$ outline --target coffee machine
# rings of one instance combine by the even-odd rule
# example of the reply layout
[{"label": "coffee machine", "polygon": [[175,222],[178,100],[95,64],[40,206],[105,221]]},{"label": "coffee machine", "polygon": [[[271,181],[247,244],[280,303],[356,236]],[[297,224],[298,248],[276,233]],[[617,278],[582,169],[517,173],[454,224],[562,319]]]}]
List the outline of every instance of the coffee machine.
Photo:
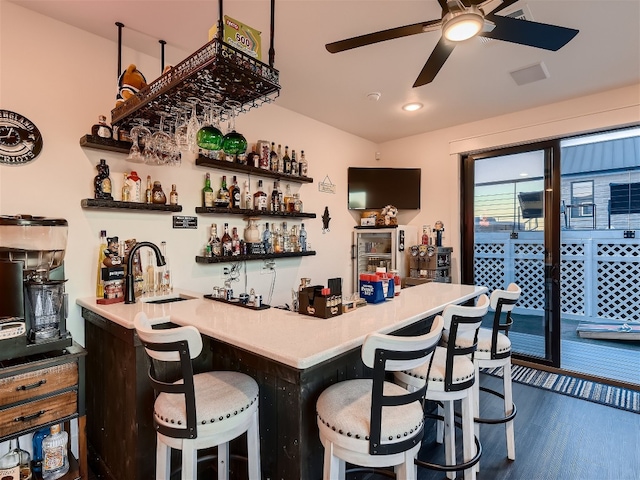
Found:
[{"label": "coffee machine", "polygon": [[68,226],[67,220],[26,215],[0,216],[0,361],[15,358],[62,349],[72,344],[71,334],[66,330],[66,321],[68,309],[68,297],[64,290],[65,281],[63,264],[67,242]]}]

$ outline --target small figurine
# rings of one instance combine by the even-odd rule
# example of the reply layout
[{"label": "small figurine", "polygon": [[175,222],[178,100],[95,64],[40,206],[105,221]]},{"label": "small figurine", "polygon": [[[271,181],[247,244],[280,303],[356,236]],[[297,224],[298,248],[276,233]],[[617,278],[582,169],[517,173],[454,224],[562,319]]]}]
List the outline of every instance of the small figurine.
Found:
[{"label": "small figurine", "polygon": [[107,237],[107,247],[104,251],[105,259],[104,257],[103,264],[107,267],[113,267],[122,264],[123,259],[119,255],[119,240],[117,236],[115,237]]},{"label": "small figurine", "polygon": [[436,221],[434,225],[434,229],[433,230],[436,234],[436,246],[441,248],[442,244],[442,238],[444,230],[444,225],[442,221]]},{"label": "small figurine", "polygon": [[325,206],[324,212],[322,218],[323,224],[322,233],[330,232],[329,227],[329,223],[331,219],[328,208],[328,206]]}]

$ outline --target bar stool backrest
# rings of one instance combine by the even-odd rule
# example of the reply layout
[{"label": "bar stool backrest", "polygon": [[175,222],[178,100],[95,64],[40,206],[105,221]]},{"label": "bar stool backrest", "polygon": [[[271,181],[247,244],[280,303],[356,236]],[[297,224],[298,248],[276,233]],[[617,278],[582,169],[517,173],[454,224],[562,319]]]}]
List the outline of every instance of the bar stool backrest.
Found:
[{"label": "bar stool backrest", "polygon": [[[493,291],[490,298],[491,308],[495,311],[494,316],[492,330],[491,353],[491,359],[505,358],[510,355],[510,350],[502,354],[497,354],[498,334],[502,330],[507,337],[513,322],[511,314],[521,294],[521,289],[516,283],[510,283],[506,290],[498,289]],[[506,315],[504,323],[501,322],[503,311]]]},{"label": "bar stool backrest", "polygon": [[389,444],[381,444],[381,438],[382,412],[384,407],[390,407],[409,404],[418,401],[423,402],[426,389],[426,383],[421,389],[401,395],[384,395],[384,385],[387,371],[397,371],[411,369],[428,362],[430,370],[433,353],[440,339],[444,322],[441,316],[436,316],[429,333],[420,336],[408,337],[397,336],[374,333],[367,336],[363,345],[361,354],[364,364],[373,369],[373,378],[369,443],[369,454],[374,455],[386,455],[406,451],[421,441],[424,433],[423,426],[403,441]]},{"label": "bar stool backrest", "polygon": [[[476,377],[472,377],[467,380],[459,381],[454,381],[454,370],[455,358],[458,356],[469,356],[472,362],[474,354],[477,347],[478,337],[478,331],[484,317],[488,311],[490,302],[488,296],[484,294],[478,298],[475,306],[448,305],[443,311],[444,327],[449,331],[449,335],[446,348],[445,382],[444,391],[458,391],[466,389],[472,386]],[[459,335],[463,335],[467,338],[474,338],[470,345],[464,347],[457,345],[457,339]]]},{"label": "bar stool backrest", "polygon": [[[164,435],[175,438],[188,438],[192,439],[197,437],[196,410],[193,371],[191,360],[199,355],[202,349],[202,340],[200,334],[194,326],[186,326],[167,329],[153,329],[146,315],[141,311],[134,319],[134,325],[147,354],[151,359],[148,374],[157,397],[160,393],[175,394],[180,394],[184,396],[185,402],[187,425],[178,425],[171,427],[156,422],[154,414],[154,422],[156,430]],[[166,367],[162,364],[179,362],[179,371],[180,381],[172,382],[166,380],[165,373],[171,370],[169,366]]]}]

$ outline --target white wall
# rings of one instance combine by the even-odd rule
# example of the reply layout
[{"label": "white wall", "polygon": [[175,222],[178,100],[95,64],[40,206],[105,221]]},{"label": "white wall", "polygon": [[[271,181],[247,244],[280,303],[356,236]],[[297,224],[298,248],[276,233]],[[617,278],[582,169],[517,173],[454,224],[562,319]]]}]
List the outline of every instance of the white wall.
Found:
[{"label": "white wall", "polygon": [[[123,172],[135,169],[143,179],[149,173],[154,180],[160,180],[167,195],[172,183],[176,183],[183,215],[195,215],[195,207],[199,206],[205,173],[210,171],[214,188],[218,186],[222,175],[232,173],[197,167],[191,162],[178,168],[140,165],[126,162],[123,155],[81,148],[78,140],[88,132],[100,113],[110,118],[116,92],[117,47],[115,43],[66,25],[7,2],[0,2],[0,86],[1,108],[18,112],[36,123],[44,138],[44,150],[33,162],[22,166],[0,166],[0,215],[24,213],[68,219],[69,236],[65,266],[71,310],[67,324],[75,340],[84,344],[83,322],[75,299],[94,295],[99,231],[104,228],[109,235],[155,242],[166,240],[176,286],[206,293],[215,285],[222,285],[222,265],[197,265],[194,260],[207,240],[210,223],[217,222],[220,232],[224,221],[243,230],[246,224],[240,216],[198,216],[198,230],[173,230],[171,224],[171,214],[87,210],[80,208],[80,200],[93,197],[93,180],[100,157],[106,159],[118,194]],[[364,165],[375,156],[375,144],[277,106],[277,102],[239,116],[235,126],[251,143],[261,139],[271,140],[299,151],[304,150],[309,162],[309,175],[315,179],[313,184],[291,184],[293,192],[300,191],[305,211],[317,213],[317,219],[304,219],[310,243],[317,256],[276,261],[276,284],[272,304],[291,303],[291,288],[297,288],[300,277],[311,277],[315,284],[326,284],[327,278],[342,277],[348,290],[351,284],[350,238],[355,221],[346,208],[347,165]],[[123,64],[136,63],[150,82],[158,72],[160,61],[126,49],[123,53]],[[263,262],[247,262],[248,285],[267,298],[272,276],[259,274]],[[336,194],[319,193],[318,185],[327,175],[336,186]],[[326,205],[331,215],[330,232],[323,234],[321,217]],[[233,288],[245,288],[242,281]]]}]

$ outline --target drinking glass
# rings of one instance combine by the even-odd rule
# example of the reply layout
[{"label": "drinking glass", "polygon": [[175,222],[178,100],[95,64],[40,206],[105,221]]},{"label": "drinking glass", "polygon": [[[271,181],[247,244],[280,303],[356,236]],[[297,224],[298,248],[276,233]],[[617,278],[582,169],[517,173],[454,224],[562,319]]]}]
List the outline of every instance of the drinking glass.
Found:
[{"label": "drinking glass", "polygon": [[212,103],[209,110],[209,114],[205,119],[203,126],[199,130],[197,134],[197,144],[201,149],[206,150],[206,155],[214,158],[218,157],[218,152],[222,149],[223,135],[218,126],[220,114],[223,108]]},{"label": "drinking glass", "polygon": [[229,111],[229,131],[223,138],[222,148],[225,153],[229,155],[234,155],[245,154],[247,147],[247,142],[244,136],[235,130],[235,120],[236,112],[239,112],[242,105],[240,102],[230,100],[225,103]]},{"label": "drinking glass", "polygon": [[131,128],[130,133],[132,140],[132,146],[126,160],[135,163],[145,163],[145,157],[140,146],[140,140],[146,143],[151,135],[150,130],[143,124],[148,122],[143,119],[139,118],[134,120],[137,124]]},{"label": "drinking glass", "polygon": [[190,97],[186,100],[191,106],[191,114],[189,119],[187,123],[187,136],[188,148],[191,153],[196,153],[198,149],[197,140],[197,132],[200,130],[201,126],[200,122],[197,116],[197,104],[199,101],[199,99],[195,97]]}]

